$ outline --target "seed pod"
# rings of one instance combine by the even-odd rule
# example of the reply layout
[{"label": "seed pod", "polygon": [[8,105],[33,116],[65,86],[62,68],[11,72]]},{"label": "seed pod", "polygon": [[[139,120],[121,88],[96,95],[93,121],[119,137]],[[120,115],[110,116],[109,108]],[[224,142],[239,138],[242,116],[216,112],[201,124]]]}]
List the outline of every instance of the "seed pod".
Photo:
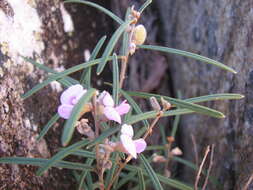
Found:
[{"label": "seed pod", "polygon": [[157,111],[160,111],[161,109],[160,105],[155,97],[150,97],[150,100],[149,98],[152,108]]},{"label": "seed pod", "polygon": [[134,28],[133,35],[133,42],[137,45],[141,45],[145,42],[147,34],[145,27],[142,25],[138,25]]},{"label": "seed pod", "polygon": [[162,105],[164,110],[169,110],[171,108],[171,104],[167,101],[163,99],[165,98],[161,97],[161,99]]}]

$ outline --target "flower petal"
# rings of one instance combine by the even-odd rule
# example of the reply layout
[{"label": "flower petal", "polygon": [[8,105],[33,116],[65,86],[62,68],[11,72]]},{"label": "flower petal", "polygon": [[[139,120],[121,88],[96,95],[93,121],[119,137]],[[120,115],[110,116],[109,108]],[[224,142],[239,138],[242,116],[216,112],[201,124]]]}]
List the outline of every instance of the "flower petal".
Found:
[{"label": "flower petal", "polygon": [[116,110],[119,114],[119,115],[123,115],[129,112],[130,108],[131,108],[129,104],[125,102],[128,102],[126,101],[127,100],[123,101],[120,105],[115,108]]},{"label": "flower petal", "polygon": [[108,106],[113,107],[114,106],[114,102],[112,97],[107,91],[103,91],[104,96],[103,97],[102,102],[104,106]]},{"label": "flower petal", "polygon": [[77,98],[75,97],[78,97],[83,91],[83,87],[79,84],[71,86],[62,93],[60,98],[61,104],[65,104],[74,105],[72,101],[74,101],[72,100]]},{"label": "flower petal", "polygon": [[135,158],[137,158],[137,156],[135,144],[132,139],[132,138],[127,135],[122,135],[120,136],[121,142],[123,146],[127,152],[128,153]]},{"label": "flower petal", "polygon": [[121,131],[122,136],[123,135],[127,135],[131,138],[132,138],[134,134],[133,127],[130,125],[124,124],[123,126],[122,124]]},{"label": "flower petal", "polygon": [[146,141],[143,139],[141,138],[133,141],[135,145],[136,149],[136,152],[139,153],[143,152],[146,148],[147,146]]},{"label": "flower petal", "polygon": [[66,104],[63,104],[59,106],[58,109],[58,113],[60,116],[61,117],[65,119],[68,119],[70,117],[72,110],[74,106]]},{"label": "flower petal", "polygon": [[121,118],[119,114],[115,109],[116,108],[110,107],[105,107],[104,110],[104,115],[110,120],[117,121],[115,122],[121,123]]}]

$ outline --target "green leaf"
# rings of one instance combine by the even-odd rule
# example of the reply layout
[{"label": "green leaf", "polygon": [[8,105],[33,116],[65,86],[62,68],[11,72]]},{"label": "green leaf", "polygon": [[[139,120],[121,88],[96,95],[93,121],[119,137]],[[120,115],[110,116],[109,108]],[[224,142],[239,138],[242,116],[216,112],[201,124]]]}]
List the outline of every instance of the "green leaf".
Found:
[{"label": "green leaf", "polygon": [[102,12],[103,12],[109,16],[113,19],[120,24],[122,24],[125,22],[117,16],[115,14],[101,6],[95,3],[89,2],[90,1],[78,0],[67,0],[63,2],[66,3],[79,3],[83,4],[96,8]]},{"label": "green leaf", "polygon": [[[84,181],[86,177],[89,172],[89,170],[85,170],[81,173],[80,177],[78,185],[79,183],[78,188],[78,190],[83,190],[83,187]],[[87,165],[90,166],[91,166],[94,160],[95,159],[87,159],[86,162]]]},{"label": "green leaf", "polygon": [[72,137],[75,127],[76,123],[80,117],[81,112],[82,113],[84,105],[87,104],[94,94],[95,94],[96,90],[97,89],[91,88],[80,98],[80,99],[76,105],[74,107],[71,113],[70,117],[67,121],[64,126],[64,128],[61,139],[62,145],[65,146],[69,143]]},{"label": "green leaf", "polygon": [[[114,162],[113,161],[112,166],[110,170],[106,170],[107,172],[107,174],[105,180],[105,187],[108,187],[109,184],[113,178],[115,172],[118,166],[118,164]],[[118,155],[118,152],[114,152],[112,156],[112,159],[115,160]],[[114,183],[115,185],[115,182]]]},{"label": "green leaf", "polygon": [[244,96],[240,94],[234,94],[224,93],[222,94],[215,94],[203,96],[197,97],[186,99],[185,100],[185,101],[193,103],[197,103],[209,101],[218,100],[227,100],[240,99],[244,98]]},{"label": "green leaf", "polygon": [[88,151],[80,149],[78,150],[73,151],[75,152],[71,152],[71,155],[75,155],[89,158],[96,158],[95,155],[95,153],[93,152]]},{"label": "green leaf", "polygon": [[37,138],[38,141],[42,139],[48,131],[57,121],[60,117],[58,113],[56,113],[49,121],[40,133],[38,137]]},{"label": "green leaf", "polygon": [[119,74],[118,61],[117,56],[114,52],[113,57],[113,98],[116,105],[118,105],[119,95]]},{"label": "green leaf", "polygon": [[[59,72],[55,71],[52,69],[48,67],[33,60],[29,58],[22,56],[21,56],[25,61],[29,62],[40,69],[45,71],[46,72],[56,74]],[[67,87],[68,87],[74,84],[78,84],[79,82],[76,80],[70,77],[67,76],[59,80],[60,83]]]},{"label": "green leaf", "polygon": [[140,8],[138,12],[142,13],[152,2],[152,0],[147,0]]},{"label": "green leaf", "polygon": [[[57,80],[66,76],[67,75],[71,74],[80,70],[86,68],[90,67],[99,63],[103,59],[97,59],[81,64],[77,65],[66,70],[62,72],[60,72],[56,74],[51,75],[48,79],[44,80],[42,83],[38,84],[35,86],[30,90],[26,93],[21,96],[24,100],[25,99],[29,97],[41,89],[46,86],[51,82]],[[109,57],[108,60],[111,60],[112,58],[113,57]]]},{"label": "green leaf", "polygon": [[[40,158],[34,158],[16,157],[7,157],[3,158],[0,158],[0,163],[9,164],[15,164],[28,165],[39,166],[43,166],[43,164],[49,161],[48,159]],[[92,171],[93,169],[92,167],[86,164],[83,164],[66,161],[60,161],[58,162],[53,164],[52,166],[54,167],[70,169],[77,170],[85,170]]]},{"label": "green leaf", "polygon": [[[130,97],[125,91],[120,89],[120,93],[126,98],[128,102],[132,107],[137,114],[141,114],[143,113],[139,106],[138,105],[133,99],[133,98]],[[147,129],[149,126],[149,122],[145,119],[142,120],[142,121],[144,125],[145,128]]]},{"label": "green leaf", "polygon": [[[129,53],[129,32],[125,30],[123,34],[122,44],[121,49],[121,54],[125,56],[127,56]],[[131,8],[128,8],[125,15],[125,21],[126,23],[129,19],[129,16],[131,12]]]},{"label": "green leaf", "polygon": [[130,125],[143,120],[146,119],[155,118],[157,114],[157,111],[148,111],[150,112],[146,112],[144,113],[131,116],[129,119],[125,121],[125,123]]},{"label": "green leaf", "polygon": [[193,187],[187,185],[179,181],[169,178],[166,177],[159,174],[157,174],[157,176],[162,183],[163,181],[163,183],[175,188],[182,190],[193,190]]},{"label": "green leaf", "polygon": [[[89,88],[91,87],[91,72],[92,68],[90,67],[89,66],[86,70],[85,68],[81,76],[80,81],[81,84],[86,84],[88,89]],[[99,41],[92,52],[91,56],[90,57],[89,61],[96,59],[97,56],[100,50],[103,45],[105,40],[106,40],[106,36],[103,36]]]},{"label": "green leaf", "polygon": [[128,22],[125,22],[115,31],[110,40],[103,54],[101,59],[102,59],[100,63],[97,68],[97,72],[98,76],[103,70],[113,49],[115,46],[121,35],[126,29],[129,25],[130,21],[126,21]]},{"label": "green leaf", "polygon": [[78,142],[68,147],[63,149],[56,154],[49,160],[48,161],[43,163],[42,167],[35,173],[40,176],[47,170],[62,159],[64,158],[76,150],[89,144],[89,141],[85,139],[83,140]]},{"label": "green leaf", "polygon": [[158,190],[163,190],[163,189],[162,185],[161,185],[157,175],[154,171],[152,167],[151,167],[149,163],[143,154],[142,154],[138,157],[140,157],[141,162],[144,166],[144,167],[152,182],[155,189]]},{"label": "green leaf", "polygon": [[219,62],[203,56],[196,54],[185,51],[180,50],[171,48],[164,47],[160,46],[146,45],[140,45],[137,47],[144,49],[154,50],[163,52],[175,54],[187,57],[201,61],[205,62],[206,63],[214,65],[223,69],[231,72],[236,74],[237,72],[233,69]]},{"label": "green leaf", "polygon": [[139,185],[139,190],[145,190],[146,189],[145,182],[142,170],[138,170]]},{"label": "green leaf", "polygon": [[127,175],[125,176],[121,179],[116,187],[116,189],[119,189],[129,181],[134,180],[132,179],[136,178],[137,171],[133,171],[131,172]]},{"label": "green leaf", "polygon": [[210,116],[218,118],[222,118],[226,117],[220,112],[210,108],[203,106],[191,103],[184,100],[177,99],[166,96],[163,96],[154,94],[139,92],[126,92],[131,96],[136,96],[144,98],[149,98],[153,96],[160,99],[162,97],[166,100],[175,105],[181,108],[185,108],[193,111],[198,113]]}]

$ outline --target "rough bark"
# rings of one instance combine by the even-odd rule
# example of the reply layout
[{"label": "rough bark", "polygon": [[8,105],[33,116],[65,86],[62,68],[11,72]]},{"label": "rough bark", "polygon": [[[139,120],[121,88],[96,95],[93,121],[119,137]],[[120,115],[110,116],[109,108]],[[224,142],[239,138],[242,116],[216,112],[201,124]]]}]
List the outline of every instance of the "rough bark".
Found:
[{"label": "rough bark", "polygon": [[[193,1],[168,1],[158,0],[155,5],[158,7],[163,28],[163,32],[162,39],[167,46],[176,48],[200,54],[222,62],[238,71],[237,76],[217,68],[195,61],[181,57],[175,56],[169,56],[169,69],[171,70],[174,88],[175,91],[180,90],[185,98],[215,93],[240,93],[246,95],[243,100],[227,102],[227,101],[207,103],[206,105],[226,113],[226,119],[217,119],[195,115],[184,116],[181,121],[181,132],[182,136],[181,141],[184,148],[184,158],[194,161],[194,152],[191,138],[191,134],[195,137],[197,146],[199,161],[203,156],[205,147],[210,144],[215,144],[214,165],[212,171],[212,175],[218,177],[224,189],[242,189],[252,172],[253,167],[252,162],[253,155],[252,148],[252,77],[252,47],[253,5],[252,1],[233,0]],[[189,170],[183,170],[183,178],[190,183],[194,181],[194,176]]]},{"label": "rough bark", "polygon": [[[252,1],[233,0],[215,1],[188,1],[158,0],[153,2],[152,6],[146,11],[155,19],[151,20],[144,14],[142,22],[147,25],[148,33],[152,40],[148,39],[146,43],[159,43],[166,46],[180,49],[200,54],[222,62],[238,71],[237,75],[232,74],[218,68],[196,61],[177,56],[169,55],[167,59],[169,67],[166,73],[171,75],[172,80],[168,80],[168,77],[158,85],[166,84],[168,90],[169,84],[170,93],[175,95],[175,92],[179,91],[183,94],[183,98],[187,98],[215,93],[240,93],[246,95],[243,100],[232,101],[212,102],[203,104],[219,110],[226,114],[226,119],[216,119],[204,116],[196,115],[191,115],[182,117],[180,134],[177,140],[182,145],[185,159],[195,162],[195,155],[197,154],[199,162],[202,159],[206,145],[215,144],[214,165],[212,169],[212,175],[218,178],[224,189],[242,189],[252,172],[252,157],[253,157],[251,145],[252,140],[252,80],[253,76],[251,68],[252,66],[252,29],[253,5]],[[153,58],[157,61],[147,63],[143,68],[143,62],[139,60],[133,65],[130,65],[129,80],[135,81],[136,89],[141,90],[143,84],[139,85],[141,80],[136,80],[136,77],[143,73],[147,76],[151,75],[149,64],[153,64],[158,68],[159,59]],[[179,176],[186,182],[194,183],[195,177],[195,173],[185,167],[179,171]],[[127,2],[123,1],[117,2],[116,0],[112,5],[121,13]],[[194,152],[192,137],[195,139],[197,146],[197,153]],[[169,93],[160,89],[158,92],[169,94]],[[210,184],[208,189],[215,189]],[[154,89],[148,89],[148,91],[154,91]],[[141,57],[145,57],[144,53]]]}]

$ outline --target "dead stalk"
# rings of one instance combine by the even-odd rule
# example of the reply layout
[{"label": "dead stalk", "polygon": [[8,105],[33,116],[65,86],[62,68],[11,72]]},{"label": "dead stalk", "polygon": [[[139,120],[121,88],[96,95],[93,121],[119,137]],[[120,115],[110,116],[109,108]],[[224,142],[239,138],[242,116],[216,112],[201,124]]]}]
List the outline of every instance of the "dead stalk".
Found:
[{"label": "dead stalk", "polygon": [[253,180],[253,174],[252,174],[245,185],[242,190],[248,190],[249,188],[249,186]]},{"label": "dead stalk", "polygon": [[208,169],[206,178],[204,184],[202,188],[202,190],[205,190],[208,183],[208,181],[210,174],[213,164],[213,160],[214,152],[215,145],[213,144],[212,143],[211,149],[210,160]]},{"label": "dead stalk", "polygon": [[199,168],[195,181],[194,190],[198,190],[198,184],[202,170],[203,170],[203,167],[205,163],[207,157],[210,151],[210,146],[208,145],[206,149],[204,157]]}]

